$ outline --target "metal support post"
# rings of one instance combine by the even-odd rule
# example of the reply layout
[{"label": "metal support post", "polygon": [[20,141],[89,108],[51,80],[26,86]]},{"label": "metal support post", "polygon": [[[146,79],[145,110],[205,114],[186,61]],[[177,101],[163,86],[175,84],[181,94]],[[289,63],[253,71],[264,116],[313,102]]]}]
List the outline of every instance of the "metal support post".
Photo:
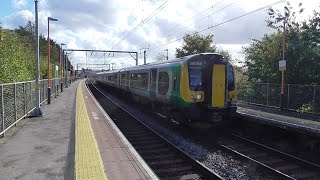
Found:
[{"label": "metal support post", "polygon": [[166,60],[168,60],[168,49],[165,49],[167,50],[163,50],[167,52]]},{"label": "metal support post", "polygon": [[[283,111],[284,109],[284,70],[282,70],[282,74],[281,89],[280,105],[280,110]],[[282,53],[282,60],[285,61],[285,48],[286,28],[285,30],[286,26],[285,28],[286,22],[285,18],[283,21],[283,38]]]},{"label": "metal support post", "polygon": [[314,89],[313,98],[313,112],[315,112],[315,105],[316,91],[316,85],[314,85]]},{"label": "metal support post", "polygon": [[42,85],[41,88],[43,89],[41,89],[43,93],[42,94],[42,101],[39,101],[42,103],[45,99],[45,81],[42,81]]},{"label": "metal support post", "polygon": [[48,25],[48,35],[47,39],[49,40],[47,40],[48,46],[48,70],[47,68],[48,74],[48,81],[47,96],[47,104],[50,104],[51,102],[51,78],[50,80],[51,76],[51,74],[50,67],[51,69],[50,62],[51,64],[50,59],[50,34],[49,32],[50,26],[49,27],[50,23],[49,17],[47,21]]},{"label": "metal support post", "polygon": [[146,64],[146,50],[144,50],[144,64]]},{"label": "metal support post", "polygon": [[136,66],[138,66],[138,53],[136,53]]},{"label": "metal support post", "polygon": [[61,92],[63,92],[63,63],[64,59],[63,61],[64,54],[63,56],[61,49],[62,51],[62,42],[60,45],[60,58],[59,56],[60,60],[60,65],[61,73],[60,82],[61,86],[60,84],[61,88],[60,86],[61,89]]},{"label": "metal support post", "polygon": [[287,91],[287,110],[289,110],[289,105],[290,99],[289,101],[290,97],[290,84],[288,84],[287,87],[288,88]]},{"label": "metal support post", "polygon": [[55,89],[55,99],[58,95],[58,88],[59,90],[58,83],[59,85],[58,78],[59,69],[57,65],[55,68],[55,76],[54,83],[55,87],[54,85]]},{"label": "metal support post", "polygon": [[146,50],[149,49],[150,45],[149,44],[148,48],[143,48],[140,49],[140,53],[141,55],[141,50],[143,49],[144,51],[143,50],[144,56],[144,64],[146,64]]},{"label": "metal support post", "polygon": [[268,91],[269,93],[269,83],[267,83],[267,106],[269,106],[269,100],[268,102],[269,95]]},{"label": "metal support post", "polygon": [[39,37],[38,30],[39,32],[38,21],[38,0],[35,0],[35,19],[36,37],[36,68],[37,72],[35,85],[36,93],[35,91],[36,99],[36,108],[33,110],[32,115],[33,116],[42,116],[43,114],[43,112],[40,106],[40,71],[39,54]]},{"label": "metal support post", "polygon": [[23,83],[23,89],[24,103],[24,114],[27,114],[27,102],[26,97],[27,99],[26,92],[26,83]]},{"label": "metal support post", "polygon": [[[17,103],[16,100],[17,102],[17,98],[16,95],[17,97],[16,88],[16,83],[14,83],[14,112],[15,110],[14,119],[15,123],[17,120]],[[16,126],[16,122],[15,125],[13,126]]]},{"label": "metal support post", "polygon": [[[1,132],[3,132],[5,129],[5,118],[4,114],[5,116],[4,111],[4,89],[3,91],[4,86],[2,84],[1,89],[1,108],[2,112],[1,110],[2,116],[1,120],[2,120]],[[1,136],[2,137],[4,137],[5,136],[4,132]]]},{"label": "metal support post", "polygon": [[68,64],[67,51],[66,52],[65,58],[66,66],[66,89],[68,86]]},{"label": "metal support post", "polygon": [[32,103],[31,106],[32,108],[35,104],[34,103],[36,102],[33,101],[32,90],[32,82],[30,85],[30,102]]}]

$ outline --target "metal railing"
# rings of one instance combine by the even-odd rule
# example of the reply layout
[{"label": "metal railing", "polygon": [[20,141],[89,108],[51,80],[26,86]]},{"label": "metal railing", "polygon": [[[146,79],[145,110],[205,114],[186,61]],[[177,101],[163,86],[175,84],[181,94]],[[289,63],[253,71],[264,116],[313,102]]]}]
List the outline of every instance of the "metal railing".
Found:
[{"label": "metal railing", "polygon": [[[22,119],[26,117],[34,110],[36,105],[35,90],[35,81],[28,81],[26,82],[18,82],[14,83],[0,84],[0,137],[3,137],[5,132],[9,129],[14,126]],[[40,80],[41,87],[40,92],[40,101],[42,105],[47,99],[48,79]],[[51,79],[51,86],[52,92],[51,96],[56,96],[59,91],[60,91],[61,87],[61,80],[65,81],[65,78],[59,79]]]},{"label": "metal railing", "polygon": [[[320,85],[307,85],[289,84],[285,85],[284,93],[285,97],[284,106],[287,110],[291,110],[300,112],[315,113],[320,114]],[[251,104],[261,105],[280,108],[281,84],[265,83],[250,83],[246,84],[239,85],[238,90],[238,101]]]}]

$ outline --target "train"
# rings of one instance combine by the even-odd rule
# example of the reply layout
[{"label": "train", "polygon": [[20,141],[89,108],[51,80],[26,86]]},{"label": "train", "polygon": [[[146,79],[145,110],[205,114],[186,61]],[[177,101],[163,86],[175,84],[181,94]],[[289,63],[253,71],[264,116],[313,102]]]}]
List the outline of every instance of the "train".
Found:
[{"label": "train", "polygon": [[237,94],[234,71],[234,67],[223,55],[215,53],[201,53],[164,61],[160,61],[132,67],[97,73],[95,77],[96,81],[101,84],[134,97],[135,101],[149,105],[155,111],[160,111],[163,116],[172,119],[181,124],[189,124],[195,122],[206,122],[212,124],[226,122],[233,118],[237,108],[236,104]]}]

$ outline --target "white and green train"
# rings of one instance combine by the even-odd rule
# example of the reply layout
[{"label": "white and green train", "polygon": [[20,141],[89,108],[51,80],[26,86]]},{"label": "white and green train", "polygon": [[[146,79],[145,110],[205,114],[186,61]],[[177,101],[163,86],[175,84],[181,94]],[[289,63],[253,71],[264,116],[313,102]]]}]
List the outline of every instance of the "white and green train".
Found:
[{"label": "white and green train", "polygon": [[215,123],[230,119],[236,113],[236,96],[237,94],[235,85],[234,70],[232,64],[220,54],[212,53],[202,53],[200,54],[192,55],[167,61],[156,62],[123,69],[104,72],[96,75],[96,80],[100,83],[112,88],[121,90],[125,93],[133,96],[142,103],[147,103],[158,111],[160,110],[166,116],[170,118],[174,118],[181,123],[199,121],[205,121]]}]

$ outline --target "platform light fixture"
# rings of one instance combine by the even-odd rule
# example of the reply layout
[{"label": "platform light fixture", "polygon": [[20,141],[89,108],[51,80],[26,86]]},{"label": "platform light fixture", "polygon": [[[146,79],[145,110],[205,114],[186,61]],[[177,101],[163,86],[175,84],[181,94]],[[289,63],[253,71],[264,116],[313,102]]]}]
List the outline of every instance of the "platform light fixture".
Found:
[{"label": "platform light fixture", "polygon": [[49,105],[51,102],[51,82],[50,75],[51,77],[50,72],[51,74],[50,69],[50,21],[58,21],[57,19],[50,17],[48,17],[48,37],[47,41],[48,45],[48,99],[47,101]]},{"label": "platform light fixture", "polygon": [[61,73],[61,92],[63,92],[63,77],[64,71],[63,69],[64,65],[63,67],[64,63],[64,54],[63,53],[62,46],[66,46],[66,44],[62,43],[60,43],[60,67],[61,71],[60,69]]}]

